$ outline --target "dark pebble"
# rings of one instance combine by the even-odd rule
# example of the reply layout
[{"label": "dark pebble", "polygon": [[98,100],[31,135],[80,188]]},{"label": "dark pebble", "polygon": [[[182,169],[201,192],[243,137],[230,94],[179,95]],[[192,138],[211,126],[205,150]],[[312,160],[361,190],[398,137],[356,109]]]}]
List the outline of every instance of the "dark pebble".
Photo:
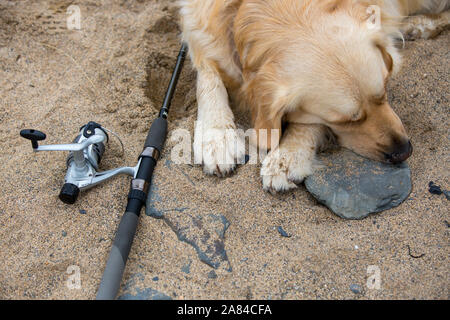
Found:
[{"label": "dark pebble", "polygon": [[277,229],[279,233],[282,237],[286,237],[288,238],[292,236],[290,235],[289,235],[280,225]]},{"label": "dark pebble", "polygon": [[217,277],[217,275],[214,270],[211,270],[208,274],[208,278],[211,279],[216,279]]},{"label": "dark pebble", "polygon": [[86,214],[86,210],[80,209],[79,212],[81,214]]},{"label": "dark pebble", "polygon": [[430,183],[429,181],[429,191],[431,194],[440,195],[443,193],[440,186],[433,184],[435,183],[431,181]]},{"label": "dark pebble", "polygon": [[65,237],[67,236],[67,232],[63,231],[62,232],[62,236]]},{"label": "dark pebble", "polygon": [[159,279],[157,276],[151,279],[154,281],[158,281]]}]

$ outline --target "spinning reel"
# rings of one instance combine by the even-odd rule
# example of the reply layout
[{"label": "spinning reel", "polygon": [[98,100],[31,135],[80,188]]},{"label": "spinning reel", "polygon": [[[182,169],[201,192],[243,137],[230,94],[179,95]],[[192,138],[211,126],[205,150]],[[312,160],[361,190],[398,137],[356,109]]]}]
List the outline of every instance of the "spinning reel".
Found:
[{"label": "spinning reel", "polygon": [[87,125],[82,126],[78,135],[71,144],[45,145],[39,146],[38,141],[46,140],[46,133],[31,129],[21,130],[20,135],[26,139],[31,140],[32,146],[34,152],[49,151],[70,151],[69,155],[67,159],[67,172],[65,178],[64,184],[59,195],[60,200],[68,204],[74,204],[80,192],[95,186],[119,174],[126,174],[135,177],[139,164],[135,167],[123,167],[101,172],[99,172],[99,164],[105,151],[105,144],[109,139],[107,130],[99,124],[91,121]]}]

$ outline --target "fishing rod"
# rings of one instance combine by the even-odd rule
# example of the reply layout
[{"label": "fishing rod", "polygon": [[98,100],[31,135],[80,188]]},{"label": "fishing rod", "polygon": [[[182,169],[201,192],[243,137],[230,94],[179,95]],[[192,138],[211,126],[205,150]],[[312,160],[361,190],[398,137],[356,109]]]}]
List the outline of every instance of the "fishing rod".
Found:
[{"label": "fishing rod", "polygon": [[173,73],[158,117],[152,124],[145,142],[143,151],[139,156],[137,165],[133,167],[122,167],[102,172],[99,172],[99,165],[106,148],[105,142],[109,139],[108,133],[116,134],[97,123],[92,121],[82,126],[76,138],[69,144],[46,145],[40,146],[38,142],[46,139],[46,133],[33,129],[21,129],[20,136],[31,141],[33,152],[52,151],[70,151],[67,160],[67,172],[59,196],[60,200],[67,204],[75,204],[80,192],[104,182],[120,174],[126,174],[133,177],[130,188],[126,209],[119,225],[100,285],[97,295],[97,299],[114,299],[118,292],[126,263],[136,230],[141,210],[145,204],[148,194],[154,169],[160,156],[166,139],[168,126],[167,119],[172,100],[184,63],[188,49],[187,45],[183,43],[181,47]]},{"label": "fishing rod", "polygon": [[167,119],[171,103],[185,59],[188,50],[187,45],[183,43],[178,56],[177,60],[158,118],[153,121],[144,145],[144,149],[139,158],[137,171],[135,176],[131,183],[127,206],[118,228],[116,235],[96,297],[97,300],[111,300],[116,298],[136,230],[141,210],[145,204],[148,194],[152,178],[153,172],[163,148],[167,134]]}]

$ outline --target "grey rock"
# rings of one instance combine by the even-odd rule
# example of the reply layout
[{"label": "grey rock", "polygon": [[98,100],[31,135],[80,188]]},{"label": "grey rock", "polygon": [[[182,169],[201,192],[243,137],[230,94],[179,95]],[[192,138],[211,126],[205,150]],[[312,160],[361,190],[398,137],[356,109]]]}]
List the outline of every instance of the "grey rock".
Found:
[{"label": "grey rock", "polygon": [[196,215],[195,209],[185,207],[165,208],[162,198],[159,193],[159,189],[156,184],[152,184],[146,207],[146,214],[154,218],[160,219],[164,220],[177,236],[179,240],[187,243],[193,247],[196,251],[198,256],[201,261],[216,269],[219,267],[222,262],[225,262],[229,271],[231,270],[225,248],[224,240],[226,231],[231,224],[224,215],[211,213],[204,216]]},{"label": "grey rock", "polygon": [[123,293],[116,299],[121,300],[171,300],[171,297],[163,293],[151,288],[142,288],[145,277],[142,273],[137,273],[130,276],[128,280],[123,287]]},{"label": "grey rock", "polygon": [[230,224],[225,216],[219,213],[208,213],[201,215],[196,212],[196,208],[192,208],[180,206],[174,207],[167,207],[160,191],[157,183],[152,183],[150,191],[146,203],[146,214],[154,218],[161,219],[168,225],[177,236],[178,239],[190,245],[195,249],[200,260],[215,269],[223,265],[225,269],[231,272],[232,268],[228,259],[224,244],[225,234]]},{"label": "grey rock", "polygon": [[149,194],[147,198],[146,205],[145,209],[146,215],[156,218],[161,219],[164,215],[164,214],[163,210],[159,210],[156,205],[162,205],[163,207],[163,201],[159,193],[159,189],[157,185],[153,182],[150,187]]},{"label": "grey rock", "polygon": [[150,288],[147,288],[143,289],[136,289],[134,294],[130,293],[126,293],[118,297],[118,300],[171,300],[173,299],[169,296],[156,290]]},{"label": "grey rock", "polygon": [[165,213],[163,218],[166,223],[175,233],[180,241],[185,242],[190,245],[195,249],[200,260],[210,266],[217,270],[224,261],[227,270],[231,272],[231,267],[226,253],[224,241],[225,233],[230,224],[226,218],[222,215],[209,214],[205,217],[191,215],[189,211],[182,213],[176,211]]},{"label": "grey rock", "polygon": [[350,286],[350,290],[354,293],[356,294],[360,294],[362,293],[362,289],[360,285],[355,284],[351,284]]},{"label": "grey rock", "polygon": [[398,206],[408,197],[412,190],[410,169],[406,163],[394,165],[378,162],[361,157],[350,151],[344,149],[331,152],[318,156],[325,166],[317,171],[305,180],[305,185],[309,192],[321,203],[327,206],[333,212],[344,219],[361,219],[366,217],[371,213],[381,212]]}]

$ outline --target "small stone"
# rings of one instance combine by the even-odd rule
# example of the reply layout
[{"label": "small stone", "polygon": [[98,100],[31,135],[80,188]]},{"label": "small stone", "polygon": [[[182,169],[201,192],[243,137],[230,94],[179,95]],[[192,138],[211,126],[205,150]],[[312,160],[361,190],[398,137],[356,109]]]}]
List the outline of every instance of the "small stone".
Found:
[{"label": "small stone", "polygon": [[65,237],[67,236],[67,232],[66,231],[62,231],[62,236]]},{"label": "small stone", "polygon": [[217,277],[217,275],[214,270],[211,270],[208,274],[208,278],[211,279],[216,279]]},{"label": "small stone", "polygon": [[361,294],[362,290],[361,286],[356,284],[352,284],[350,285],[350,289],[353,293],[357,294]]},{"label": "small stone", "polygon": [[79,213],[84,215],[85,213],[86,215],[86,210],[81,209],[80,208]]},{"label": "small stone", "polygon": [[436,185],[435,185],[433,181],[430,181],[428,187],[429,185],[429,192],[432,194],[437,195],[441,195],[443,192],[440,186]]},{"label": "small stone", "polygon": [[152,278],[152,281],[158,281],[159,279],[159,277],[155,276],[156,277]]},{"label": "small stone", "polygon": [[288,238],[292,236],[290,235],[289,235],[280,225],[277,229],[279,233],[282,237],[286,237]]},{"label": "small stone", "polygon": [[345,149],[318,156],[323,162],[329,165],[325,168],[318,170],[312,175],[306,178],[305,185],[309,192],[321,203],[325,205],[337,215],[345,219],[363,219],[371,213],[376,213],[396,207],[409,197],[412,187],[410,169],[406,163],[395,165],[379,162],[365,158]]},{"label": "small stone", "polygon": [[450,200],[450,191],[448,190],[444,190],[443,192],[447,200]]}]

